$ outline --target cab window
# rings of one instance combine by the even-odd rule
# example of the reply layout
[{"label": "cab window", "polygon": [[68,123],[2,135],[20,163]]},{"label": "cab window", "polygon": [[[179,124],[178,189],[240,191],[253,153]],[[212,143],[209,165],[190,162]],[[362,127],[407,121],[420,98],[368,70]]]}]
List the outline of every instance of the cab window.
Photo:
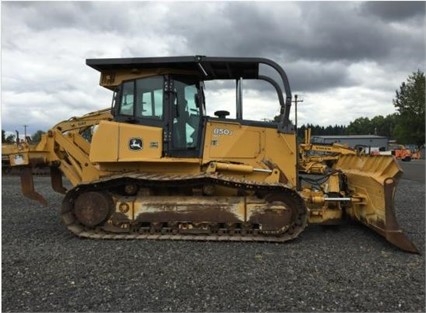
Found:
[{"label": "cab window", "polygon": [[163,117],[163,77],[149,77],[151,78],[140,79],[136,81],[136,88],[137,106],[136,117],[144,117],[160,119]]},{"label": "cab window", "polygon": [[181,149],[194,148],[197,146],[198,140],[200,121],[201,111],[197,105],[195,100],[198,93],[198,89],[196,84],[191,82],[186,82],[178,80],[175,80],[174,87],[175,85],[175,100],[172,107],[173,143],[174,148]]},{"label": "cab window", "polygon": [[129,81],[131,82],[125,82],[123,85],[122,90],[121,103],[119,113],[120,115],[124,115],[133,116],[134,112],[134,85],[133,81]]},{"label": "cab window", "polygon": [[121,115],[130,117],[136,120],[143,118],[159,119],[163,119],[163,87],[164,81],[163,77],[150,77],[141,79],[124,82],[122,88],[118,114]]}]

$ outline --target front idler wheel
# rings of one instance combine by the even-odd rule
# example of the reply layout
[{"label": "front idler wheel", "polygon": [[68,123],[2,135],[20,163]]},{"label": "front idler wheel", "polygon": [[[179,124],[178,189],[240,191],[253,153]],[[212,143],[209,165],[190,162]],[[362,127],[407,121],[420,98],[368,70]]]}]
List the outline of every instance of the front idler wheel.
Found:
[{"label": "front idler wheel", "polygon": [[263,214],[257,215],[254,221],[260,225],[259,232],[265,235],[272,235],[279,236],[286,234],[293,236],[295,232],[299,233],[306,227],[306,208],[302,199],[295,192],[289,192],[287,193],[276,193],[268,194],[265,198],[268,204]]}]

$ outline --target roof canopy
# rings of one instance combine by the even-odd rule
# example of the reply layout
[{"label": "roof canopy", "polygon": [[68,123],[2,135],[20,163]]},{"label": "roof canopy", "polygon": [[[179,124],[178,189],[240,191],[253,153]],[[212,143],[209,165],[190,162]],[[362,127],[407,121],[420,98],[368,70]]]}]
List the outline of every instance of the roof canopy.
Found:
[{"label": "roof canopy", "polygon": [[[287,76],[281,66],[272,60],[264,58],[234,57],[210,57],[197,55],[195,56],[188,56],[141,58],[115,58],[93,59],[87,59],[86,64],[102,73],[115,72],[121,70],[156,69],[163,68],[198,72],[200,76],[203,80],[244,79],[260,79],[265,80],[273,84],[280,96],[280,103],[282,116],[280,124],[284,130],[285,125],[289,124],[289,116],[291,104],[291,91]],[[277,72],[281,79],[286,97],[282,101],[282,91],[280,87],[272,78],[259,74],[260,63],[273,68]]]},{"label": "roof canopy", "polygon": [[178,57],[165,57],[143,58],[121,58],[99,59],[87,59],[85,64],[101,72],[112,71],[123,69],[143,69],[166,68],[195,71],[199,72],[202,77],[206,80],[213,79],[257,79],[259,75],[259,63],[270,63],[272,61],[260,58],[240,58],[218,57],[192,56],[182,56]]}]

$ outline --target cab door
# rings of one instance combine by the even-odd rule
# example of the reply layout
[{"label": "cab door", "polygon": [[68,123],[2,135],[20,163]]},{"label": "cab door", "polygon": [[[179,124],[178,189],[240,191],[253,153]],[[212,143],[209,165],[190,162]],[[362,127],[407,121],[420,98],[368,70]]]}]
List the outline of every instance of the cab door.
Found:
[{"label": "cab door", "polygon": [[[202,135],[202,117],[205,111],[201,85],[197,77],[164,75],[165,76],[152,76],[123,82],[117,95],[116,102],[113,106],[114,110],[114,119],[117,124],[114,131],[118,144],[114,158],[119,161],[136,161],[140,159],[156,159],[164,157],[175,157],[179,158],[200,157],[200,150]],[[108,146],[111,131],[103,138],[102,143]]]},{"label": "cab door", "polygon": [[203,99],[199,81],[197,79],[185,77],[174,77],[170,78],[169,91],[166,96],[168,103],[168,121],[167,130],[169,139],[166,146],[167,148],[166,155],[172,157],[201,157],[201,147],[203,128],[202,118],[204,110]]},{"label": "cab door", "polygon": [[159,159],[163,157],[164,143],[164,130],[166,127],[167,115],[165,109],[164,87],[168,77],[160,76],[151,76],[125,81],[121,85],[116,99],[117,103],[114,106],[114,120],[115,130],[109,134],[105,133],[103,140],[104,145],[110,150],[113,145],[112,133],[116,134],[118,144],[116,158],[117,162],[134,162]]}]

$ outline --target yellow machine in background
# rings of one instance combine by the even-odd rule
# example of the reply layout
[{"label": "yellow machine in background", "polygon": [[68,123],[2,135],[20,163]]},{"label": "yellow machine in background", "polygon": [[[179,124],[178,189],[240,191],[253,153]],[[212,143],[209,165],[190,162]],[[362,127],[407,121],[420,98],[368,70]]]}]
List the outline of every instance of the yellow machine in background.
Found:
[{"label": "yellow machine in background", "polygon": [[311,129],[309,128],[305,130],[304,143],[299,145],[299,170],[304,173],[311,174],[325,174],[338,160],[343,155],[353,155],[362,153],[362,151],[357,151],[349,147],[349,146],[337,143],[329,144],[311,144]]},{"label": "yellow machine in background", "polygon": [[[323,165],[306,166],[304,157],[299,164],[299,156],[308,147],[297,147],[295,130],[289,119],[291,103],[291,91],[285,71],[273,60],[258,58],[195,57],[178,57],[105,59],[88,59],[85,63],[101,73],[100,85],[113,91],[113,103],[111,108],[61,122],[48,131],[36,147],[20,146],[8,153],[10,164],[22,168],[21,177],[23,194],[42,203],[46,200],[33,188],[32,167],[50,166],[53,190],[66,194],[62,204],[62,220],[69,230],[80,237],[97,238],[258,241],[283,242],[296,238],[309,223],[328,224],[341,221],[345,215],[353,217],[381,234],[390,242],[406,251],[417,252],[416,248],[397,225],[393,209],[393,196],[401,169],[392,157],[373,157],[340,153],[327,172]],[[276,92],[276,103],[281,113],[278,123],[248,120],[243,117],[243,80],[259,80],[269,83]],[[235,117],[229,117],[229,112],[218,106],[214,117],[206,114],[205,82],[214,80],[234,81],[236,86]],[[299,171],[301,164],[323,175],[321,182],[301,184]],[[280,78],[279,82],[260,73],[260,66],[268,67]],[[73,187],[67,191],[62,184],[62,175],[68,179]],[[318,164],[324,164],[326,160],[314,160]]]}]

